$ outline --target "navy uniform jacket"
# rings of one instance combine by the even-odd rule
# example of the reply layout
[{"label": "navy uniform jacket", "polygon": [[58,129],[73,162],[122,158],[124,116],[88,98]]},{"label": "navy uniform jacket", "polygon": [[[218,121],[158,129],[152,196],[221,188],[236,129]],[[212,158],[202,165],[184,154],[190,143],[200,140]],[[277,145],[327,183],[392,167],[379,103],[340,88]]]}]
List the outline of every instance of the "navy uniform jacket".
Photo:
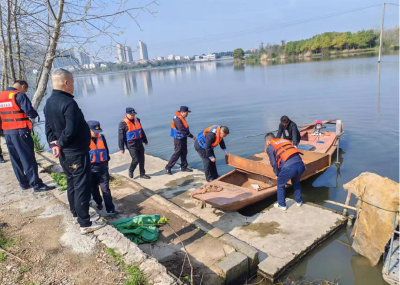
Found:
[{"label": "navy uniform jacket", "polygon": [[[119,148],[120,150],[124,150],[126,145],[127,150],[128,149],[136,149],[143,148],[143,143],[148,143],[148,141],[142,125],[142,138],[134,140],[127,141],[126,138],[126,132],[128,131],[128,127],[126,123],[122,120],[119,125],[119,133],[118,138]],[[135,118],[141,123],[139,118]],[[131,120],[132,123],[135,124],[134,121]]]},{"label": "navy uniform jacket", "polygon": [[[214,151],[212,147],[212,145],[215,141],[216,137],[216,134],[211,132],[207,132],[205,136],[206,140],[206,146],[205,150],[207,157],[211,159],[211,158],[215,157]],[[222,139],[219,144],[222,150],[225,151],[227,150],[223,139]]]},{"label": "navy uniform jacket", "polygon": [[[31,102],[25,93],[18,93],[15,97],[16,104],[18,105],[21,110],[25,112],[26,116],[33,119],[37,117],[39,115],[38,114],[35,109],[33,109]],[[3,130],[3,133],[6,135],[18,134],[23,133],[30,132],[29,128],[23,128],[25,129],[7,130]],[[9,91],[10,90],[18,90],[12,87],[9,87],[5,90]]]},{"label": "navy uniform jacket", "polygon": [[178,117],[173,120],[175,125],[176,129],[180,131],[182,135],[184,135],[186,137],[193,138],[193,135],[189,132],[191,131],[186,130],[186,129],[179,117]]},{"label": "navy uniform jacket", "polygon": [[276,138],[281,138],[283,134],[283,137],[284,139],[291,140],[293,144],[293,145],[298,146],[299,142],[300,144],[301,137],[296,124],[292,121],[291,120],[289,124],[286,128],[281,122],[279,125],[279,129]]}]

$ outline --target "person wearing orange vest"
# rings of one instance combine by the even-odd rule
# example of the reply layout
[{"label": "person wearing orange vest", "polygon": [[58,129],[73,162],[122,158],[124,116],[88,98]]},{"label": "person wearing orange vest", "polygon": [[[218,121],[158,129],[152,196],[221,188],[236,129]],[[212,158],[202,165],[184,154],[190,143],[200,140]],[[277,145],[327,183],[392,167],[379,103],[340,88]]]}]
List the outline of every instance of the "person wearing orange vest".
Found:
[{"label": "person wearing orange vest", "polygon": [[29,118],[35,119],[38,115],[33,108],[31,103],[25,93],[28,91],[28,83],[23,80],[17,80],[12,87],[9,87],[0,93],[0,113],[1,127],[5,136],[7,146],[10,158],[15,175],[20,185],[21,189],[26,190],[33,187],[35,192],[46,191],[55,189],[55,186],[48,186],[42,182],[38,174],[38,165],[35,158],[34,143],[31,135],[32,125]]},{"label": "person wearing orange vest", "polygon": [[214,152],[214,148],[219,145],[226,155],[230,155],[226,148],[223,138],[229,134],[229,129],[225,126],[213,125],[198,134],[197,139],[194,144],[196,150],[201,158],[203,162],[205,173],[206,179],[209,183],[219,177],[216,166],[216,160]]},{"label": "person wearing orange vest", "polygon": [[173,175],[171,170],[180,157],[181,161],[181,172],[192,172],[192,169],[188,168],[187,155],[187,138],[189,137],[196,141],[196,138],[190,133],[188,123],[187,125],[186,119],[190,111],[187,106],[181,106],[179,111],[176,111],[175,115],[171,123],[171,135],[174,139],[174,149],[175,149],[174,153],[166,166],[166,174]]},{"label": "person wearing orange vest", "polygon": [[305,170],[304,164],[300,156],[303,153],[295,147],[289,140],[277,138],[273,133],[269,133],[265,136],[266,146],[266,151],[269,157],[270,163],[277,177],[277,192],[278,202],[273,206],[281,210],[287,210],[285,199],[285,186],[290,179],[294,190],[296,206],[302,206],[301,187],[300,179]]},{"label": "person wearing orange vest", "polygon": [[123,155],[125,151],[125,147],[127,148],[131,156],[132,160],[129,170],[129,176],[132,180],[134,171],[139,163],[140,178],[146,179],[150,179],[151,177],[145,174],[145,170],[144,166],[145,160],[145,150],[142,144],[148,145],[148,141],[142,126],[141,125],[140,119],[135,116],[137,114],[133,108],[129,107],[126,110],[126,114],[124,118],[119,125],[119,145],[120,151]]},{"label": "person wearing orange vest", "polygon": [[[90,129],[91,134],[90,149],[89,154],[91,163],[92,181],[92,193],[93,199],[97,204],[97,209],[101,211],[103,208],[103,199],[105,205],[106,211],[106,215],[109,216],[118,214],[119,213],[115,210],[115,206],[112,200],[111,189],[110,191],[109,184],[110,177],[109,172],[108,163],[110,159],[109,151],[105,137],[101,134],[102,130],[98,121],[87,121],[88,125]],[[100,194],[99,185],[102,193],[102,197]]]}]

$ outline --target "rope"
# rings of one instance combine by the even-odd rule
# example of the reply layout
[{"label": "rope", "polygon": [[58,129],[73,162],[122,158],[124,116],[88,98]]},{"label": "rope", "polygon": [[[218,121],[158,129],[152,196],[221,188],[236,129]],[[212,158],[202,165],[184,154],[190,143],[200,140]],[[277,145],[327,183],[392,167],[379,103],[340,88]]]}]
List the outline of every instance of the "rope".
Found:
[{"label": "rope", "polygon": [[369,205],[377,208],[382,210],[394,213],[399,213],[399,211],[395,211],[382,208],[378,206],[363,200],[360,198],[360,202],[361,201]]}]

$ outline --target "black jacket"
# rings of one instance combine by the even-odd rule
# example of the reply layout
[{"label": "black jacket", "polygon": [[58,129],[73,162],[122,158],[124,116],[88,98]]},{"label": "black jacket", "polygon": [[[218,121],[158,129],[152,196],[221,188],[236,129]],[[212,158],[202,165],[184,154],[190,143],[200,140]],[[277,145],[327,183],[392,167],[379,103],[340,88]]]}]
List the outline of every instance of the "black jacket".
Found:
[{"label": "black jacket", "polygon": [[[107,152],[107,161],[102,162],[98,163],[91,163],[91,168],[92,172],[97,172],[104,171],[108,169],[108,161],[110,161],[110,154],[106,139],[105,139],[104,135],[99,135],[103,138],[103,142]],[[96,145],[97,141],[97,138],[95,137],[91,137],[91,139]]]},{"label": "black jacket", "polygon": [[[126,132],[128,131],[128,127],[126,123],[122,120],[119,125],[118,138],[119,146],[120,150],[124,150],[125,148],[130,149],[136,149],[143,148],[143,143],[148,143],[146,135],[142,125],[142,137],[141,139],[131,140],[127,143],[126,136]],[[138,123],[141,123],[139,118],[135,118],[140,122]],[[134,125],[134,121],[131,120],[131,121]]]},{"label": "black jacket", "polygon": [[53,141],[57,141],[57,145],[61,148],[63,153],[67,156],[71,156],[88,153],[90,149],[90,142],[91,136],[89,127],[85,120],[83,113],[74,99],[74,96],[61,90],[53,90],[52,94],[47,101],[44,108],[45,120],[45,131],[47,140],[51,147],[54,146],[50,144]]},{"label": "black jacket", "polygon": [[182,133],[181,134],[185,136],[185,138],[186,140],[186,137],[193,138],[193,135],[189,132],[191,131],[186,130],[186,129],[179,117],[177,117],[177,118],[173,120],[176,128],[178,130]]},{"label": "black jacket", "polygon": [[300,144],[301,137],[296,124],[292,121],[291,120],[289,124],[286,128],[281,122],[279,125],[279,129],[276,137],[280,139],[283,134],[283,138],[292,141],[293,145],[298,146],[299,142]]},{"label": "black jacket", "polygon": [[[212,145],[215,141],[216,137],[216,134],[211,132],[207,132],[205,136],[206,140],[206,146],[205,151],[208,158],[216,157],[215,156],[214,151],[212,147]],[[222,150],[226,151],[226,147],[223,139],[222,139],[219,144]]]}]

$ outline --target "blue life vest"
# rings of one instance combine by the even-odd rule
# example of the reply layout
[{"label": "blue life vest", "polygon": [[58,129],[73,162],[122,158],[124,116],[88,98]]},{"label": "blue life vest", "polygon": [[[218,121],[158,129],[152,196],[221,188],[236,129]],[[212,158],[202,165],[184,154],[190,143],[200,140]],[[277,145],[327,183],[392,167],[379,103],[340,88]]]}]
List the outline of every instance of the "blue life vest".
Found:
[{"label": "blue life vest", "polygon": [[214,142],[211,144],[212,148],[214,148],[221,142],[222,138],[219,136],[220,132],[220,126],[218,125],[215,125],[211,126],[206,129],[198,134],[197,139],[199,145],[204,149],[206,148],[206,139],[205,135],[209,132],[215,133],[216,134],[216,138]]},{"label": "blue life vest", "polygon": [[104,142],[103,137],[100,135],[97,139],[96,144],[94,143],[92,139],[91,138],[90,147],[90,152],[89,150],[90,159],[91,163],[99,163],[107,161],[108,156],[106,148]]},{"label": "blue life vest", "polygon": [[175,138],[177,139],[181,139],[186,137],[186,135],[182,134],[180,130],[176,129],[176,127],[174,121],[177,118],[179,118],[184,126],[186,131],[189,132],[189,127],[185,119],[181,116],[179,112],[176,112],[176,114],[173,118],[172,122],[171,123],[171,131],[170,135]]}]

